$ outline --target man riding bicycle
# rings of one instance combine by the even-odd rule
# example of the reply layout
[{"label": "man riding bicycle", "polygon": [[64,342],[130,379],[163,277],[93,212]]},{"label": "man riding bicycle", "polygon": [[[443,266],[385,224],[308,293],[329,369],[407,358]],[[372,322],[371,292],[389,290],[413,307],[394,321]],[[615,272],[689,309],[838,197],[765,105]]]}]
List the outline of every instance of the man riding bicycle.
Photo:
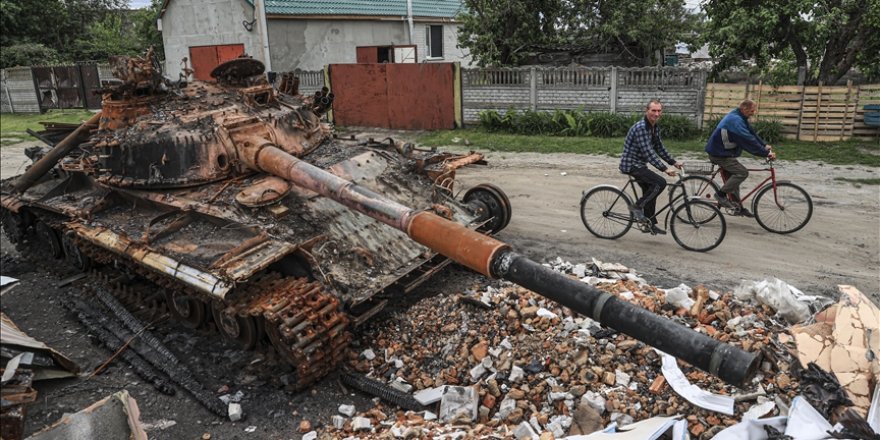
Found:
[{"label": "man riding bicycle", "polygon": [[662,114],[662,104],[656,100],[651,100],[646,107],[645,117],[631,127],[626,137],[619,167],[620,171],[633,177],[642,189],[642,195],[631,209],[631,213],[636,221],[640,222],[651,221],[651,232],[655,234],[665,234],[666,231],[658,227],[655,215],[657,197],[663,190],[667,184],[664,178],[647,168],[648,161],[658,169],[671,176],[676,176],[676,171],[663,163],[661,159],[681,170],[683,164],[675,160],[665,148],[661,140],[659,128],[657,124]]},{"label": "man riding bicycle", "polygon": [[[726,182],[714,196],[716,200],[723,207],[736,210],[738,215],[752,217],[751,213],[741,204],[739,190],[740,184],[747,179],[749,172],[737,159],[742,153],[743,149],[756,156],[768,158],[772,160],[776,158],[771,146],[761,139],[750,125],[747,119],[757,113],[757,106],[754,101],[746,99],[720,121],[708,140],[705,150],[709,155],[711,162],[722,169],[722,179]],[[732,195],[736,203],[730,201],[727,195]]]}]

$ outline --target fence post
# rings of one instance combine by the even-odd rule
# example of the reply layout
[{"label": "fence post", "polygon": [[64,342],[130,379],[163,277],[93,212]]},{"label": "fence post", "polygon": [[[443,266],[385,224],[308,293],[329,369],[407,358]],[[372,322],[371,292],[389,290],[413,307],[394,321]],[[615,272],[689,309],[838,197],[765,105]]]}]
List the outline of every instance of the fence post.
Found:
[{"label": "fence post", "polygon": [[818,87],[818,92],[816,109],[816,113],[814,121],[814,129],[813,142],[817,142],[819,116],[821,112],[822,100],[822,90],[823,82],[819,80]]},{"label": "fence post", "polygon": [[[841,126],[840,140],[843,141],[848,125],[851,130],[854,123],[854,121],[850,122],[849,120],[849,110],[852,91],[852,80],[847,80],[847,90],[843,123]],[[853,113],[855,114],[855,108]]]},{"label": "fence post", "polygon": [[530,84],[529,82],[530,90],[530,109],[534,112],[537,108],[537,88],[536,67],[532,66],[529,71],[530,79]]},{"label": "fence post", "polygon": [[801,140],[801,135],[803,116],[803,111],[804,107],[806,90],[806,85],[800,85],[801,90],[800,109],[799,107],[798,124],[797,129],[796,140]]},{"label": "fence post", "polygon": [[755,99],[756,105],[756,114],[760,114],[760,107],[763,88],[763,80],[759,80],[759,82],[757,91],[758,93],[756,101]]},{"label": "fence post", "polygon": [[698,99],[697,106],[697,126],[699,130],[703,130],[703,121],[705,109],[706,88],[707,82],[707,76],[705,71],[700,71],[699,80],[700,81],[697,98]]},{"label": "fence post", "polygon": [[612,66],[610,74],[610,95],[609,99],[610,105],[610,113],[616,113],[617,101],[618,75],[618,69],[616,66]]}]

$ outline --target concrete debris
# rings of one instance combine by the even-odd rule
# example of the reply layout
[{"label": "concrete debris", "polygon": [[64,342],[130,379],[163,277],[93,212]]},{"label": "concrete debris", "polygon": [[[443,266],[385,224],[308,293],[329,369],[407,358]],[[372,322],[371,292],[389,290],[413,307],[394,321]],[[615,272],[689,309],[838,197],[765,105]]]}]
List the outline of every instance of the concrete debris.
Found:
[{"label": "concrete debris", "polygon": [[369,418],[363,417],[354,417],[352,420],[352,429],[355,431],[363,431],[372,429],[372,422]]},{"label": "concrete debris", "polygon": [[334,415],[332,416],[331,417],[331,423],[334,427],[334,428],[338,430],[342,430],[344,428],[346,420],[344,417],[338,415]]},{"label": "concrete debris", "polygon": [[228,416],[230,421],[235,422],[241,420],[243,414],[242,409],[240,404],[236,403],[228,403]]},{"label": "concrete debris", "polygon": [[880,310],[866,297],[853,286],[839,286],[841,297],[837,304],[817,314],[815,324],[803,326],[796,326],[791,329],[797,346],[797,359],[805,366],[812,362],[835,376],[862,416],[867,415],[871,400],[871,384],[880,381]]},{"label": "concrete debris", "polygon": [[425,406],[435,403],[440,401],[445,390],[446,386],[440,386],[436,387],[424,389],[414,393],[413,397],[421,404]]},{"label": "concrete debris", "polygon": [[528,422],[522,421],[516,428],[513,433],[514,437],[518,440],[527,440],[538,439],[538,434],[534,430]]},{"label": "concrete debris", "polygon": [[[667,356],[640,342],[559,305],[521,287],[504,282],[475,286],[460,294],[429,298],[413,305],[406,313],[393,316],[386,325],[372,327],[359,336],[360,350],[349,355],[348,364],[354,370],[387,384],[411,384],[414,400],[440,411],[436,422],[425,412],[400,411],[385,423],[373,418],[373,432],[379,436],[404,434],[410,427],[420,428],[416,437],[562,438],[567,435],[594,435],[601,427],[635,425],[678,430],[679,436],[705,440],[742,421],[749,409],[749,417],[785,417],[789,403],[802,391],[799,377],[795,373],[795,343],[800,351],[799,335],[770,306],[750,299],[738,299],[733,292],[717,292],[700,285],[662,289],[649,284],[628,267],[593,260],[591,264],[572,264],[559,259],[544,265],[726,343],[763,355],[760,371],[752,382],[740,389]],[[862,331],[849,339],[862,340],[861,353],[868,353],[872,337],[880,336],[880,331]],[[352,424],[327,426],[334,438],[355,435]],[[845,306],[864,315],[870,313],[861,300],[851,296]],[[466,296],[490,303],[490,308],[475,308],[460,299]],[[386,355],[370,361],[360,354],[369,349]],[[849,317],[855,314],[844,311],[849,328],[861,328]],[[822,303],[810,298],[809,306]],[[390,360],[401,359],[402,365]]]},{"label": "concrete debris", "polygon": [[353,417],[356,412],[356,408],[352,405],[343,404],[338,407],[338,412],[345,415],[349,417]]},{"label": "concrete debris", "polygon": [[140,413],[135,399],[129,395],[128,391],[123,390],[105,398],[76,413],[66,415],[52,425],[29,437],[30,440],[42,440],[92,438],[99,433],[102,438],[141,440],[147,440],[147,435],[140,421]]},{"label": "concrete debris", "polygon": [[318,433],[315,431],[311,431],[306,433],[300,438],[303,440],[316,440],[318,437]]}]

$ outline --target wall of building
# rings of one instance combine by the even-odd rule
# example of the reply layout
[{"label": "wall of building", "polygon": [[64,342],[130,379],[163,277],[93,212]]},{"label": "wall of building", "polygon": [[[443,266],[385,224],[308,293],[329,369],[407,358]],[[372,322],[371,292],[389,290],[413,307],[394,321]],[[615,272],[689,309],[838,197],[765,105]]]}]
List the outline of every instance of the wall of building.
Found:
[{"label": "wall of building", "polygon": [[[468,67],[471,63],[471,56],[464,50],[457,47],[457,38],[459,25],[451,23],[435,22],[414,22],[414,44],[417,44],[418,58],[418,62],[460,62],[463,67]],[[443,25],[443,59],[427,59],[428,50],[427,45],[427,28],[431,25]]]},{"label": "wall of building", "polygon": [[254,17],[254,8],[244,0],[175,0],[168,3],[168,7],[161,20],[162,34],[166,60],[166,76],[177,80],[181,71],[181,60],[185,57],[190,58],[189,48],[196,46],[207,46],[233,44],[243,44],[246,53],[258,59],[263,58],[260,43],[259,24],[255,22],[251,32],[245,28],[243,21],[252,21]]},{"label": "wall of building", "polygon": [[[470,57],[456,47],[457,24],[414,22],[414,40],[410,43],[408,23],[402,16],[400,20],[317,20],[272,18],[269,22],[269,43],[273,71],[288,71],[296,69],[311,70],[322,69],[325,64],[356,63],[356,46],[417,45],[418,62],[449,62],[460,61],[464,65],[470,64]],[[435,60],[426,60],[427,49],[426,42],[426,27],[430,24],[439,24],[444,26],[444,58]]]},{"label": "wall of building", "polygon": [[273,71],[290,71],[295,69],[316,70],[322,69],[325,64],[342,63],[356,63],[356,46],[396,45],[409,44],[404,21],[315,20],[285,19],[272,18],[269,23],[269,45]]}]

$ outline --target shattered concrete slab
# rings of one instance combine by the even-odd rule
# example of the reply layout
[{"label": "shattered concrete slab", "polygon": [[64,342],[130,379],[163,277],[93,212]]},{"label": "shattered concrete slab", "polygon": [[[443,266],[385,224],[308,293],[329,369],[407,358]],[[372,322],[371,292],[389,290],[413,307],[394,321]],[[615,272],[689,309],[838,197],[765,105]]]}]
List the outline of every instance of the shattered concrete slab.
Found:
[{"label": "shattered concrete slab", "polygon": [[821,368],[834,374],[861,415],[866,416],[871,402],[871,384],[880,382],[880,312],[870,300],[853,286],[839,285],[841,296],[839,302],[817,316],[817,323],[805,326],[794,327],[790,330],[794,336],[797,347],[797,357],[803,366],[813,361]]},{"label": "shattered concrete slab", "polygon": [[129,395],[128,391],[123,390],[105,398],[74,414],[66,415],[52,425],[27,438],[31,440],[100,439],[98,438],[115,439],[147,440],[147,435],[140,421],[140,413],[135,399]]}]

